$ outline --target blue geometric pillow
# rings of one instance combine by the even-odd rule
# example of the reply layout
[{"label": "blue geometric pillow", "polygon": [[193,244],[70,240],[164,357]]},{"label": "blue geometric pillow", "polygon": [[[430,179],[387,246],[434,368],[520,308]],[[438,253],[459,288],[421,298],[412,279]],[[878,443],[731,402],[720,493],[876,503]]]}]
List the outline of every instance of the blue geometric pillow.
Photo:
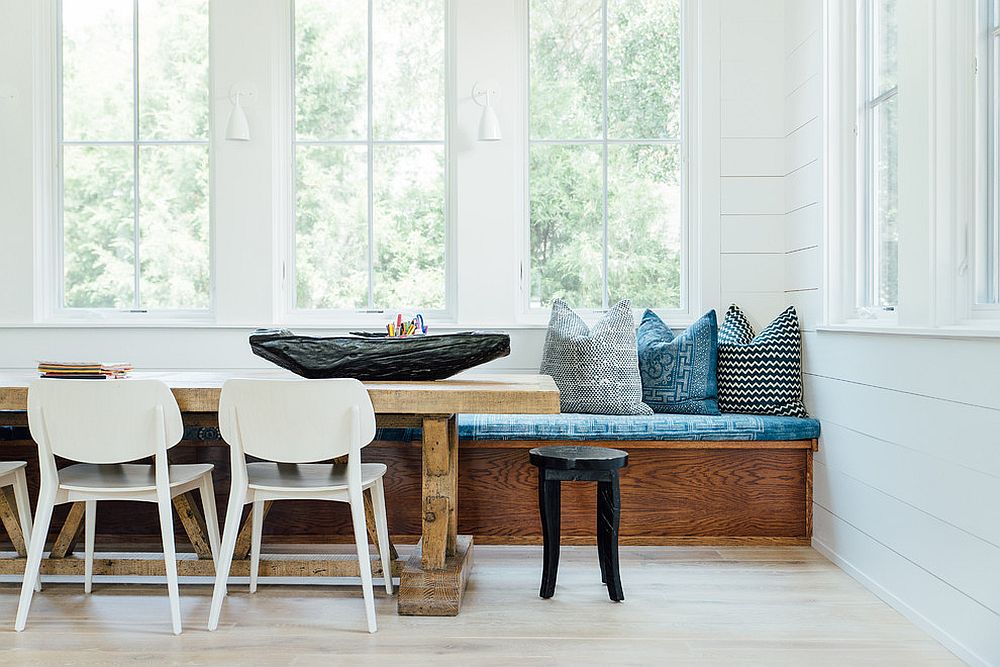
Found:
[{"label": "blue geometric pillow", "polygon": [[676,338],[669,327],[651,310],[646,310],[637,332],[639,367],[642,384],[643,401],[658,413],[720,415],[718,403],[717,364],[718,355],[717,340],[718,329],[715,310],[707,313]]}]

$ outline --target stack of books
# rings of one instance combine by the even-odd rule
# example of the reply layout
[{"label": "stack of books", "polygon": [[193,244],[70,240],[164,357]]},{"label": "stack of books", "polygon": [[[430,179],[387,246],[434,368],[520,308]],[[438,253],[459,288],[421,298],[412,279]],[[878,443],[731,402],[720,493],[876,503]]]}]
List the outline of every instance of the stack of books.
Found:
[{"label": "stack of books", "polygon": [[41,361],[38,365],[38,370],[42,378],[102,379],[109,378],[126,378],[134,367],[128,363],[74,362],[63,362]]}]

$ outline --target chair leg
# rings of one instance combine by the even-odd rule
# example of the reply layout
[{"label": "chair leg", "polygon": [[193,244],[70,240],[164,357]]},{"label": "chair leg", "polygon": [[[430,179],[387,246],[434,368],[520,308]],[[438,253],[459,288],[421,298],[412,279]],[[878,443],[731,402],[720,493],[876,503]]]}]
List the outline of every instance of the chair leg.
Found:
[{"label": "chair leg", "polygon": [[250,593],[255,593],[257,589],[259,567],[262,536],[262,529],[264,510],[264,500],[254,500],[252,507],[251,556],[249,582],[249,589]]},{"label": "chair leg", "polygon": [[163,545],[163,550],[173,629],[174,634],[180,635],[181,631],[181,626],[178,583],[173,524],[172,503],[168,495],[161,495],[158,499],[159,518]]},{"label": "chair leg", "polygon": [[387,518],[383,482],[380,477],[375,483],[372,492],[372,500],[375,518],[378,546],[383,573],[386,594],[393,595],[392,563],[387,524]]},{"label": "chair leg", "polygon": [[366,609],[369,634],[377,631],[371,569],[371,564],[362,493],[360,489],[350,489],[350,504],[354,534],[359,562],[359,566]]},{"label": "chair leg", "polygon": [[604,530],[606,582],[610,599],[617,602],[623,601],[624,597],[620,574],[618,550],[618,545],[620,518],[620,494],[618,476],[613,476],[609,482],[598,482],[598,513],[602,522],[606,524]]},{"label": "chair leg", "polygon": [[218,516],[213,481],[210,472],[204,476],[200,485],[200,491],[204,512],[205,521],[214,563],[218,565],[221,538],[220,537],[219,521]]},{"label": "chair leg", "polygon": [[561,505],[560,498],[561,490],[559,481],[545,480],[545,471],[539,470],[539,504],[543,534],[543,570],[540,597],[545,598],[551,598],[554,594],[556,582],[560,548],[560,517]]},{"label": "chair leg", "polygon": [[55,501],[55,488],[47,489],[43,486],[39,494],[34,528],[31,534],[21,593],[15,623],[15,630],[19,632],[24,629],[34,590],[35,581],[38,579],[40,564]]},{"label": "chair leg", "polygon": [[84,585],[85,593],[90,594],[92,590],[95,533],[97,502],[96,500],[89,500],[85,502],[85,570]]},{"label": "chair leg", "polygon": [[208,626],[209,631],[217,629],[223,601],[226,594],[227,584],[239,531],[242,509],[246,498],[247,488],[231,488],[219,559],[216,568],[216,578]]},{"label": "chair leg", "polygon": [[[30,543],[32,531],[32,523],[30,505],[24,468],[16,470],[15,477],[15,482],[13,488],[16,505],[22,532],[25,542]],[[34,588],[36,592],[41,590],[41,579],[40,575],[36,579]]]}]

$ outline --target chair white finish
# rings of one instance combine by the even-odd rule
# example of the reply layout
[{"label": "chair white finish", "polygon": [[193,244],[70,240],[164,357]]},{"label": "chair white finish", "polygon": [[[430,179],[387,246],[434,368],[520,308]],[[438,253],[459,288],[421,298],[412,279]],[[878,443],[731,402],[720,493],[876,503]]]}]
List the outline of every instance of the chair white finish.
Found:
[{"label": "chair white finish", "polygon": [[[220,431],[231,448],[231,489],[208,628],[217,629],[244,505],[252,502],[251,593],[256,590],[260,553],[264,501],[272,500],[305,499],[338,501],[350,504],[369,632],[377,631],[371,568],[362,492],[371,488],[379,549],[386,592],[392,594],[391,562],[382,478],[387,468],[382,464],[361,464],[361,449],[372,441],[375,434],[374,410],[363,383],[350,379],[312,380],[266,380],[234,379],[224,383],[219,406]],[[347,464],[321,464],[313,463],[347,455]],[[269,462],[247,463],[247,454]]]},{"label": "chair white finish", "polygon": [[[25,546],[30,542],[30,536],[32,529],[32,523],[26,478],[25,474],[27,463],[23,461],[12,461],[8,462],[0,462],[0,490],[8,486],[12,487],[16,506],[17,518]],[[35,590],[41,590],[40,577],[35,581]]]},{"label": "chair white finish", "polygon": [[[158,506],[173,631],[179,635],[181,626],[171,499],[196,488],[201,493],[213,559],[219,555],[219,531],[210,464],[169,465],[166,451],[181,440],[183,429],[179,408],[167,385],[157,380],[119,380],[109,381],[42,379],[29,385],[28,400],[29,429],[38,446],[41,481],[35,524],[31,538],[15,629],[24,630],[54,505],[82,501],[86,503],[85,530],[85,592],[90,592],[92,583],[94,534],[97,500],[122,500],[156,502]],[[56,455],[79,463],[57,471],[55,461]],[[128,464],[124,462],[155,456],[154,465]]]}]

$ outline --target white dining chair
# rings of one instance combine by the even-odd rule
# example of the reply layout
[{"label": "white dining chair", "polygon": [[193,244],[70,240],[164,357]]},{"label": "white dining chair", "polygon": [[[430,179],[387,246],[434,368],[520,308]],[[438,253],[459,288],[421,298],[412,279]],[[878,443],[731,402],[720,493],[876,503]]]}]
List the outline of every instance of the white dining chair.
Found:
[{"label": "white dining chair", "polygon": [[[8,462],[0,462],[0,491],[8,486],[12,487],[16,509],[18,525],[24,542],[25,547],[29,544],[32,527],[32,523],[25,470],[28,463],[21,461],[10,461]],[[41,590],[40,578],[36,578],[35,590]],[[4,517],[4,521],[13,520],[13,517],[8,518]]]},{"label": "white dining chair", "polygon": [[[89,593],[92,586],[96,508],[97,501],[116,500],[155,502],[158,508],[173,629],[175,634],[181,633],[181,626],[172,509],[172,498],[195,489],[200,490],[213,558],[218,559],[219,531],[212,477],[213,464],[169,465],[166,451],[180,441],[184,431],[178,406],[168,387],[158,380],[87,380],[43,379],[31,383],[28,394],[29,429],[38,446],[41,481],[34,528],[30,542],[15,629],[24,630],[54,505],[85,501],[85,591]],[[57,470],[55,455],[78,463]],[[126,463],[153,456],[155,465]]]},{"label": "white dining chair", "polygon": [[[219,404],[220,431],[231,448],[231,489],[208,628],[217,629],[238,533],[243,505],[253,503],[250,580],[251,593],[256,590],[261,542],[264,501],[295,499],[326,500],[349,503],[358,558],[369,632],[377,631],[371,568],[362,492],[371,488],[378,543],[386,592],[392,594],[391,562],[382,478],[387,469],[382,463],[362,464],[360,450],[375,438],[375,413],[363,383],[350,379],[308,380],[264,380],[236,379],[225,382]],[[347,455],[347,464],[316,463]],[[246,455],[266,460],[247,464]]]}]

